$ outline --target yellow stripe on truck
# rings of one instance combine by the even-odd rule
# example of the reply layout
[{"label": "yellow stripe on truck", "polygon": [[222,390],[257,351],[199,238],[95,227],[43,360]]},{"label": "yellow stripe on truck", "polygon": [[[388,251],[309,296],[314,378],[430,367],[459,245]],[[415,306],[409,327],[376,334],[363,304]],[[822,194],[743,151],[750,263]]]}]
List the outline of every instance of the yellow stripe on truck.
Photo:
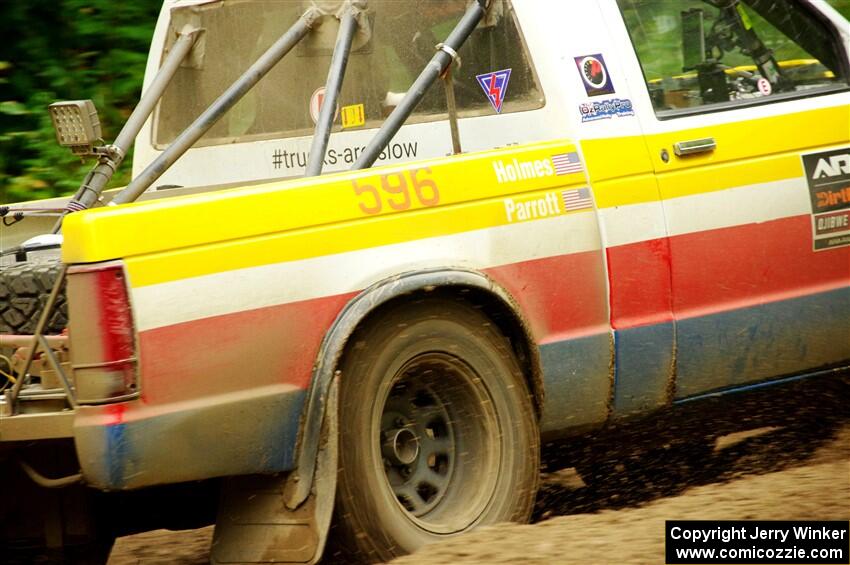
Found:
[{"label": "yellow stripe on truck", "polygon": [[[134,288],[233,270],[306,259],[416,240],[465,232],[565,214],[559,188],[496,199],[484,200],[438,208],[423,209],[407,214],[390,215],[280,233],[130,258],[126,261],[130,283]],[[519,217],[520,207],[527,211],[527,216]]]},{"label": "yellow stripe on truck", "polygon": [[[653,168],[665,179],[665,186],[673,188],[665,192],[664,197],[669,199],[800,177],[803,173],[800,154],[808,149],[843,144],[850,129],[850,107],[841,106],[723,124],[640,137],[626,137],[615,140],[603,139],[582,141],[582,149],[599,209],[659,200],[658,194],[642,175],[652,174]],[[705,138],[713,138],[718,146],[713,152],[680,158],[674,154],[674,143]],[[667,151],[670,160],[665,163],[661,158],[662,149]],[[637,187],[630,186],[631,177],[640,177]],[[599,182],[614,179],[619,182]]]},{"label": "yellow stripe on truck", "polygon": [[[696,166],[733,162],[750,158],[755,154],[774,157],[784,155],[799,161],[799,154],[807,149],[844,143],[850,130],[850,108],[844,105],[835,107],[716,125],[648,136],[647,143],[656,169],[662,174]],[[712,152],[678,159],[673,153],[673,145],[678,142],[705,138],[714,138],[718,147]],[[745,175],[735,186],[766,182],[787,178],[789,168],[784,168],[771,178],[761,177],[768,171],[755,171],[751,174],[746,174],[746,167],[742,167],[740,173]],[[665,147],[670,153],[670,161],[664,164],[659,151]],[[793,176],[801,176],[802,168],[798,166]]]},{"label": "yellow stripe on truck", "polygon": [[[234,269],[312,257],[502,225],[519,219],[507,217],[506,200],[555,198],[545,192],[586,185],[586,177],[580,169],[561,175],[552,174],[553,156],[576,152],[575,145],[562,140],[344,173],[98,209],[73,214],[65,218],[63,260],[71,264],[126,258],[134,287]],[[660,200],[649,160],[653,160],[671,189],[664,196],[673,198],[798,177],[802,174],[798,148],[829,145],[837,122],[849,126],[847,108],[839,107],[749,121],[746,128],[734,123],[676,133],[583,142],[583,154],[594,185],[596,206],[603,208]],[[713,135],[719,146],[713,154],[680,160],[672,155],[672,142]],[[758,131],[758,140],[773,158],[746,159],[752,152],[753,136],[745,132]],[[666,165],[658,156],[661,147],[667,148],[672,158]],[[678,173],[687,177],[687,182],[668,182]],[[723,175],[714,174],[712,165],[723,166]]]},{"label": "yellow stripe on truck", "polygon": [[[186,251],[220,242],[230,245],[246,238],[273,238],[277,234],[295,230],[306,234],[332,225],[355,222],[358,227],[340,241],[327,238],[324,244],[311,243],[307,250],[287,252],[307,257],[377,245],[383,241],[410,240],[504,224],[507,220],[504,199],[520,194],[587,184],[584,172],[580,167],[566,174],[556,175],[552,156],[575,153],[574,144],[558,141],[319,177],[134,204],[113,208],[107,207],[73,214],[65,218],[63,260],[72,264],[167,253],[189,257]],[[370,218],[394,217],[404,218],[390,229],[372,233]],[[419,221],[401,211],[429,210]],[[466,206],[452,212],[454,206],[491,200],[486,206]],[[264,264],[271,257],[249,259],[252,264]],[[278,249],[273,260],[281,260]]]}]

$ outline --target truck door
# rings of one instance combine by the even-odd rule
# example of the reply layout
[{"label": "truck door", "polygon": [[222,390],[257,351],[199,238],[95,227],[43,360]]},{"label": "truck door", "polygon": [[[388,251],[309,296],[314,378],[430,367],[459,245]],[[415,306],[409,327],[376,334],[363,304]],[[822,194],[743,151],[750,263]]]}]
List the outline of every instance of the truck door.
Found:
[{"label": "truck door", "polygon": [[639,115],[659,187],[668,231],[676,350],[675,399],[837,365],[850,358],[850,158],[850,123],[847,55],[832,11],[794,0],[745,0],[660,2],[617,0],[619,20],[612,30],[624,44],[623,55],[633,61],[630,79],[637,103],[652,109]]},{"label": "truck door", "polygon": [[603,10],[604,2],[590,3],[564,3],[573,13],[569,19],[575,27],[562,33],[570,39],[566,59],[567,67],[560,66],[562,75],[568,79],[570,99],[576,103],[568,109],[574,121],[596,206],[605,254],[614,362],[611,367],[612,385],[611,414],[616,417],[645,412],[664,406],[671,401],[674,337],[667,236],[663,208],[651,160],[637,115],[642,109],[634,104],[633,85],[626,78],[626,64],[605,30],[607,23]]}]

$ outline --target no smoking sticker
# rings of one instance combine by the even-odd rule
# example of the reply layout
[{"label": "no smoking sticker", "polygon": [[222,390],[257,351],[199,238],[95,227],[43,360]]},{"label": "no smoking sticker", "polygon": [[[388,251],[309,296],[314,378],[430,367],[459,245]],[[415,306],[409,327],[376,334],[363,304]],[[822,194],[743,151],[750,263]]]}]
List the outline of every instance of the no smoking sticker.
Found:
[{"label": "no smoking sticker", "polygon": [[762,95],[767,96],[772,93],[772,85],[766,78],[762,77],[757,80],[757,86],[759,91]]},{"label": "no smoking sticker", "polygon": [[[319,114],[325,98],[325,87],[323,86],[315,90],[311,97],[309,107],[309,112],[314,125],[318,122]],[[338,103],[333,121],[336,121],[339,114],[339,106]]]}]

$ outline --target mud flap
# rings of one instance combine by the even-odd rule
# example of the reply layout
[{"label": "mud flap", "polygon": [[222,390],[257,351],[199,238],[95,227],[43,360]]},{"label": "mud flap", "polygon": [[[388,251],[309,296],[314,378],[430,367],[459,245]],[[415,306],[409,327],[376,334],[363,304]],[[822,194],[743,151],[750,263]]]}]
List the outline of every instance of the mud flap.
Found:
[{"label": "mud flap", "polygon": [[321,558],[329,530],[336,490],[337,462],[337,417],[338,377],[334,377],[329,391],[326,412],[322,425],[321,444],[318,452],[315,477],[310,495],[305,502],[295,509],[287,508],[285,501],[286,475],[237,477],[225,481],[215,527],[211,552],[211,563],[215,565],[251,563],[287,563],[314,564]]}]

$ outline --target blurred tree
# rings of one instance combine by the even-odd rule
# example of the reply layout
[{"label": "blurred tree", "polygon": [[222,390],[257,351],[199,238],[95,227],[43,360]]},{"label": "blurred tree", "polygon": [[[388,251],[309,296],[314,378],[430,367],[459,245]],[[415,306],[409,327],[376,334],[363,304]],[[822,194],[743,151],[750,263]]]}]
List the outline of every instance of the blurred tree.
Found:
[{"label": "blurred tree", "polygon": [[[0,35],[5,39],[0,45],[0,203],[41,198],[74,192],[92,162],[84,163],[56,143],[46,106],[53,101],[92,98],[99,110],[105,139],[112,140],[136,103],[140,92],[149,43],[162,0],[135,0],[131,2],[116,2],[109,0],[32,0],[25,2],[0,0]],[[129,161],[112,182],[113,186],[124,184],[129,180]]]}]

